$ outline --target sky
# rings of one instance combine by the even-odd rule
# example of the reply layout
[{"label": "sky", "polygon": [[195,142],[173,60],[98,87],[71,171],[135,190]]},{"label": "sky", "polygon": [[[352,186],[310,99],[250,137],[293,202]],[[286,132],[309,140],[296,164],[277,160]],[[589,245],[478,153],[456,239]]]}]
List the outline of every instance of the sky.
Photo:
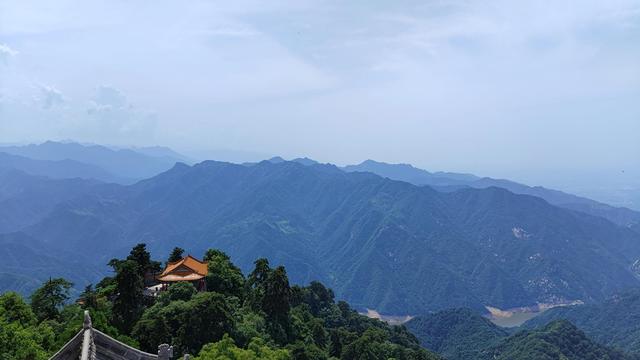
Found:
[{"label": "sky", "polygon": [[0,143],[24,143],[64,139],[122,146],[164,145],[197,157],[218,157],[222,160],[253,160],[278,155],[288,158],[304,156],[342,165],[370,159],[411,164],[430,170],[467,172],[577,191],[640,188],[640,0],[578,1],[442,0],[428,1],[161,1],[0,1]]}]

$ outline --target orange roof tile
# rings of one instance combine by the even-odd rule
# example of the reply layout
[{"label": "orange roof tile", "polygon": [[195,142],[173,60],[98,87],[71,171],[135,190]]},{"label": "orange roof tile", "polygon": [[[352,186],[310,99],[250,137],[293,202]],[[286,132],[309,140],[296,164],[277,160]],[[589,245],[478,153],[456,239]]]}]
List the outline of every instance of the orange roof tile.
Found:
[{"label": "orange roof tile", "polygon": [[[190,255],[188,255],[182,259],[178,261],[169,263],[163,272],[158,276],[158,280],[162,280],[164,278],[168,279],[169,274],[172,278],[174,277],[185,278],[190,274],[199,276],[198,279],[203,277],[207,275],[208,271],[208,263],[200,261]],[[184,268],[188,268],[188,271],[184,271]],[[178,280],[166,280],[169,281],[180,281]],[[180,269],[183,269],[181,272]]]}]

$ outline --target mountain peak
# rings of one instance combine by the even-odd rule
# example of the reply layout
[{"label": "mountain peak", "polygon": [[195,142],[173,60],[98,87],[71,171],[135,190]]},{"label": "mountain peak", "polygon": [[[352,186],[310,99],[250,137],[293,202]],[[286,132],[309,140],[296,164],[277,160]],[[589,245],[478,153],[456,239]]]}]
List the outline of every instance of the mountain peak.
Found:
[{"label": "mountain peak", "polygon": [[304,158],[297,158],[290,160],[293,162],[299,163],[303,165],[308,166],[319,164],[318,162],[314,160],[307,157],[302,157]]}]

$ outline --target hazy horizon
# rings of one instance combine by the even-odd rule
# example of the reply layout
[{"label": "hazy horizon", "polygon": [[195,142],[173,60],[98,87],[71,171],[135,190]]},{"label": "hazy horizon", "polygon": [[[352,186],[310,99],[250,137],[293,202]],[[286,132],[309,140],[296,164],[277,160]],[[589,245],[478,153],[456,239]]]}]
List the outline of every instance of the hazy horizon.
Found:
[{"label": "hazy horizon", "polygon": [[394,3],[311,1],[255,2],[156,2],[152,8],[145,3],[64,1],[24,3],[0,1],[0,143],[22,143],[64,139],[119,146],[167,146],[192,157],[242,161],[279,155],[286,158],[307,157],[344,166],[368,159],[393,163],[407,163],[431,171],[466,172],[577,192],[639,188],[640,173],[640,1],[605,2],[411,1]]}]

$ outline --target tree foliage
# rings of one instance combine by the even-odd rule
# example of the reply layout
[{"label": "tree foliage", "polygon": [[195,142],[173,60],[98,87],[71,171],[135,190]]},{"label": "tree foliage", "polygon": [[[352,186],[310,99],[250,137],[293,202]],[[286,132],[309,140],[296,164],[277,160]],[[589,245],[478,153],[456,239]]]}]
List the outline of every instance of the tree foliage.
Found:
[{"label": "tree foliage", "polygon": [[199,355],[195,360],[257,360],[261,359],[268,360],[286,360],[290,359],[289,352],[285,349],[275,349],[267,345],[264,340],[257,338],[253,339],[245,349],[237,347],[233,339],[226,334],[221,341],[205,345]]},{"label": "tree foliage", "polygon": [[217,359],[399,359],[424,360],[437,358],[419,347],[418,340],[403,327],[395,327],[359,314],[343,302],[335,302],[333,292],[317,281],[306,287],[291,286],[284,266],[271,268],[267,259],[257,259],[254,270],[246,278],[225,253],[218,250],[208,250],[204,259],[208,261],[207,291],[198,293],[191,283],[174,284],[157,297],[144,296],[143,270],[155,267],[143,244],[137,244],[126,259],[113,259],[110,263],[116,273],[92,286],[87,286],[81,295],[79,304],[62,305],[67,299],[67,282],[56,279],[37,290],[32,298],[38,299],[35,306],[29,307],[18,294],[10,293],[0,296],[0,353],[8,354],[0,359],[46,359],[82,328],[82,308],[90,311],[94,327],[121,341],[149,352],[155,352],[159,343],[173,344],[176,356],[189,353],[202,360]]},{"label": "tree foliage", "polygon": [[139,270],[139,264],[132,260],[126,260],[118,263],[116,267],[117,274],[115,278],[117,295],[113,303],[113,308],[114,322],[120,331],[126,333],[130,332],[135,323],[142,314],[144,302],[143,295],[143,280]]},{"label": "tree foliage", "polygon": [[55,279],[51,279],[33,293],[31,297],[31,306],[35,314],[39,321],[50,320],[56,319],[58,316],[61,308],[69,298],[69,291],[73,284],[62,278],[57,278]]},{"label": "tree foliage", "polygon": [[141,243],[134,246],[126,260],[130,260],[135,262],[138,266],[139,272],[143,277],[147,271],[156,272],[161,270],[161,264],[159,261],[155,261],[151,260],[151,256],[146,248],[146,244]]},{"label": "tree foliage", "polygon": [[174,247],[167,260],[167,263],[177,262],[183,258],[183,255],[185,250],[179,247]]},{"label": "tree foliage", "polygon": [[232,263],[228,255],[221,251],[214,249],[210,249],[205,253],[204,260],[208,262],[208,274],[206,278],[207,290],[243,299],[245,283],[245,279],[240,269]]},{"label": "tree foliage", "polygon": [[[0,359],[31,359],[35,360],[46,359],[53,348],[54,344],[54,332],[47,322],[40,322],[28,304],[15,292],[8,292],[0,296]],[[42,293],[47,291],[39,291]]]},{"label": "tree foliage", "polygon": [[416,317],[405,324],[418,338],[423,346],[444,356],[448,359],[461,360],[478,360],[482,351],[496,345],[510,334],[504,329],[499,327],[486,318],[470,309],[457,308],[442,311],[429,315]]},{"label": "tree foliage", "polygon": [[527,322],[523,326],[530,329],[542,327],[555,320],[565,319],[574,324],[588,336],[598,342],[608,346],[617,348],[640,356],[640,289],[631,289],[614,295],[601,303],[594,303],[576,306],[558,307],[549,310]]},{"label": "tree foliage", "polygon": [[560,320],[551,323],[543,328],[534,330],[524,330],[510,337],[497,346],[485,352],[483,359],[510,360],[510,359],[529,360],[619,360],[632,359],[629,356],[596,343],[586,337],[585,334],[568,321]]}]

